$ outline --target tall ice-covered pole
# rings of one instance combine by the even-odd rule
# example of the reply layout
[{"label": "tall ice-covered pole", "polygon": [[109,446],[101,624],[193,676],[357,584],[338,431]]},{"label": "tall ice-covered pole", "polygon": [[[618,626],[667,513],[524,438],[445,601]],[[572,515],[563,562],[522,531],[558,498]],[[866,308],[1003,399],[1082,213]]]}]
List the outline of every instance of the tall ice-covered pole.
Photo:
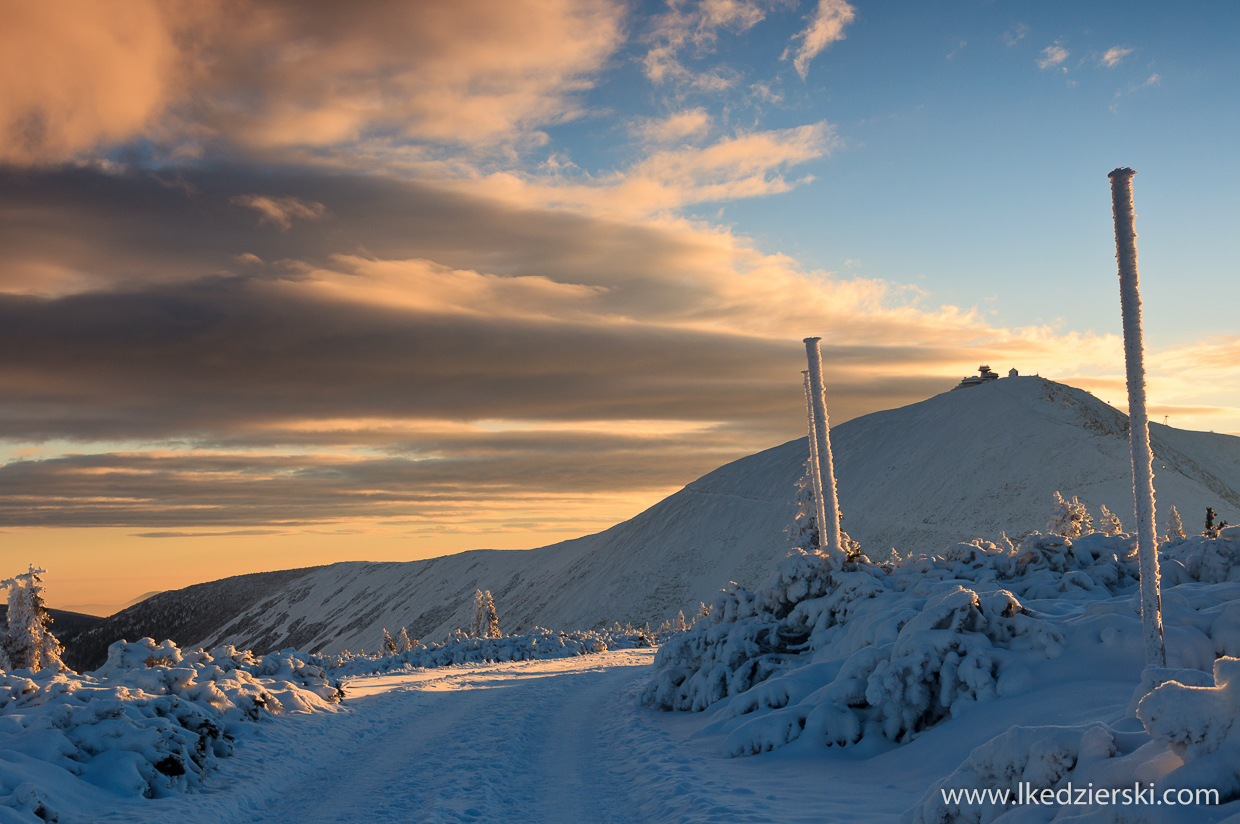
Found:
[{"label": "tall ice-covered pole", "polygon": [[809,462],[809,473],[816,506],[815,517],[819,538],[818,542],[820,549],[824,544],[822,525],[825,521],[821,474],[817,448],[817,438],[813,403],[810,386],[809,371],[802,372],[807,406]]},{"label": "tall ice-covered pole", "polygon": [[1161,611],[1152,462],[1146,398],[1136,238],[1132,192],[1132,181],[1135,171],[1127,167],[1115,169],[1110,173],[1120,289],[1129,409],[1131,458],[1140,573],[1141,607],[1146,667],[1166,667]]},{"label": "tall ice-covered pole", "polygon": [[823,391],[821,356],[818,337],[804,338],[809,367],[808,371],[810,395],[814,427],[814,438],[818,461],[822,503],[820,507],[821,519],[819,526],[820,542],[829,557],[841,562],[846,558],[841,541],[838,503],[829,435],[828,420]]}]

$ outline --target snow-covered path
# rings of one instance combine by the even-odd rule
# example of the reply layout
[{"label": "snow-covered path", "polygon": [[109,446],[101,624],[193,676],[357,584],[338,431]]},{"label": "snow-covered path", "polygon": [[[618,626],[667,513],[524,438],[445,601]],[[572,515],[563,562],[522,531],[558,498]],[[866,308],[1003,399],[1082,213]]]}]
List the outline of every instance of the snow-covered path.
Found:
[{"label": "snow-covered path", "polygon": [[63,821],[312,823],[383,822],[530,822],[771,821],[770,800],[711,775],[706,762],[720,760],[715,752],[707,759],[661,727],[674,717],[636,707],[636,695],[648,677],[653,651],[624,651],[570,659],[457,667],[350,680],[345,714],[280,718],[240,744],[201,794],[153,800],[83,799],[83,808],[64,811]]},{"label": "snow-covered path", "polygon": [[855,763],[800,757],[725,758],[710,714],[663,713],[638,707],[635,699],[650,676],[651,649],[543,661],[469,666],[351,679],[345,713],[281,718],[260,727],[258,733],[239,742],[235,756],[224,760],[202,793],[152,800],[121,798],[93,791],[61,809],[61,822],[170,822],[225,824],[331,824],[399,822],[559,822],[613,824],[632,822],[798,822],[895,820],[917,791],[889,792],[880,799],[856,784]]},{"label": "snow-covered path", "polygon": [[263,824],[297,823],[532,821],[549,822],[625,822],[633,820],[616,782],[617,757],[607,737],[613,730],[602,719],[614,718],[620,697],[634,678],[634,667],[648,663],[648,656],[629,654],[616,661],[573,659],[539,665],[511,664],[464,670],[454,668],[410,675],[359,679],[353,683],[353,705],[377,722],[376,732],[356,742],[345,757],[320,764],[320,768],[287,787],[253,818]]}]

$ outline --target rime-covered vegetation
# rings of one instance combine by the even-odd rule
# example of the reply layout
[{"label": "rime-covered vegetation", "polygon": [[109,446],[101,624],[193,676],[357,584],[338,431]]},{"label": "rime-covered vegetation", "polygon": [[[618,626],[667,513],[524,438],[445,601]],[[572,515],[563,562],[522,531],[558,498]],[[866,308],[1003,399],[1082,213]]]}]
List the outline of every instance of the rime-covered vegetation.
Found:
[{"label": "rime-covered vegetation", "polygon": [[[169,641],[116,642],[110,647],[107,663],[93,673],[81,674],[53,667],[0,672],[0,748],[7,758],[20,757],[49,762],[67,774],[123,795],[157,797],[194,790],[219,759],[231,754],[234,742],[248,726],[276,715],[335,710],[343,695],[340,684],[298,652],[287,650],[258,658],[228,646],[209,651],[182,651]],[[10,786],[8,773],[0,781],[0,803],[52,821],[55,812],[36,786],[20,783]]]},{"label": "rime-covered vegetation", "polygon": [[[1014,545],[1008,540],[959,543],[939,553],[899,555],[878,564],[854,550],[841,565],[813,549],[806,505],[789,533],[796,546],[763,587],[752,590],[733,585],[721,591],[702,621],[663,643],[640,703],[665,710],[702,711],[729,718],[725,749],[730,756],[754,755],[789,745],[860,748],[867,753],[910,742],[932,728],[964,717],[981,704],[1031,691],[1035,672],[1087,673],[1108,647],[1123,646],[1140,662],[1139,572],[1135,542],[1110,511],[1103,511],[1095,529],[1085,506],[1057,494],[1047,532],[1035,532]],[[1240,798],[1240,735],[1231,731],[1240,706],[1240,567],[1240,529],[1209,525],[1203,534],[1185,539],[1176,515],[1160,548],[1164,618],[1175,643],[1167,643],[1174,669],[1148,669],[1132,703],[1145,731],[1119,731],[1102,726],[1014,728],[978,749],[904,817],[910,822],[988,822],[1011,810],[945,804],[938,790],[948,788],[1063,788],[1066,784],[1108,786],[1155,774],[1149,765],[1164,752],[1176,756],[1153,780],[1157,787],[1219,787],[1224,802]],[[1067,655],[1065,666],[1048,668],[1048,663]]]},{"label": "rime-covered vegetation", "polygon": [[[654,646],[660,636],[658,632],[645,629],[622,628],[617,625],[609,630],[560,632],[537,627],[525,634],[495,637],[458,632],[443,643],[417,644],[404,651],[365,655],[344,654],[336,655],[310,655],[309,659],[339,677],[366,675],[405,670],[494,662],[523,661],[570,657],[604,652],[610,649],[629,649]],[[663,637],[671,636],[672,630],[664,630]]]}]

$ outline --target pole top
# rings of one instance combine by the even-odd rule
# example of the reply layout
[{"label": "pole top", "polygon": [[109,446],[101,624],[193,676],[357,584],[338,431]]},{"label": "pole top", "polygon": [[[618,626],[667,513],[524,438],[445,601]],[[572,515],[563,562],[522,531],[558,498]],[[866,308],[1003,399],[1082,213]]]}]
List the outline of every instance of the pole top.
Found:
[{"label": "pole top", "polygon": [[1115,169],[1108,174],[1108,178],[1114,179],[1119,178],[1130,178],[1136,174],[1136,171],[1129,167],[1120,167]]},{"label": "pole top", "polygon": [[816,342],[821,340],[821,337],[807,337],[803,339],[803,343],[809,344],[810,343]]}]

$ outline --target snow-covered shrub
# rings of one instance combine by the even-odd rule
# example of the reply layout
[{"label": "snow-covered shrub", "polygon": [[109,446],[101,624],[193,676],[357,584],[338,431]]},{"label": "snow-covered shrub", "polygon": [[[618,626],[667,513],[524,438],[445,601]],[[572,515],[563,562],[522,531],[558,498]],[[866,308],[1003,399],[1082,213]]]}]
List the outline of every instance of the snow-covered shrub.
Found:
[{"label": "snow-covered shrub", "polygon": [[500,630],[497,613],[492,595],[489,591],[476,590],[474,597],[474,620],[471,632],[473,636],[480,638],[501,638],[503,634]]},{"label": "snow-covered shrub", "polygon": [[414,648],[418,643],[411,639],[407,632],[406,628],[402,626],[401,630],[396,640],[396,648],[394,651],[398,653],[407,652]]},{"label": "snow-covered shrub", "polygon": [[604,652],[610,649],[627,649],[653,646],[653,639],[643,632],[582,631],[558,632],[536,627],[522,636],[479,637],[460,634],[441,644],[418,645],[407,652],[390,655],[310,655],[307,659],[327,669],[336,677],[358,676],[419,668],[432,668],[473,663],[519,661],[570,657]]},{"label": "snow-covered shrub", "polygon": [[794,500],[796,511],[793,521],[787,529],[786,533],[791,546],[809,551],[817,550],[820,546],[817,522],[817,506],[810,474],[811,469],[808,457],[804,464],[804,472],[797,482]]},{"label": "snow-covered shrub", "polygon": [[1099,508],[1100,512],[1098,527],[1098,531],[1108,536],[1120,535],[1123,531],[1122,524],[1119,518],[1107,508],[1105,504],[1101,504]]},{"label": "snow-covered shrub", "polygon": [[0,589],[8,590],[7,631],[0,635],[0,670],[17,668],[37,671],[47,667],[58,669],[63,667],[60,657],[63,647],[48,628],[51,618],[43,604],[41,575],[46,571],[30,565],[28,572],[0,582]]},{"label": "snow-covered shrub", "polygon": [[[957,544],[936,555],[897,556],[880,566],[859,555],[836,569],[820,554],[796,550],[778,565],[767,585],[753,592],[733,584],[719,594],[709,614],[687,632],[666,640],[655,659],[655,673],[639,700],[645,705],[667,710],[699,711],[728,698],[734,713],[756,717],[734,729],[726,746],[733,755],[763,752],[807,735],[824,744],[850,745],[869,735],[904,743],[927,728],[1002,694],[1003,672],[1018,659],[1032,664],[1061,654],[1066,641],[1060,628],[1022,605],[1025,599],[1102,601],[1134,588],[1139,578],[1132,537],[1094,532],[1073,538],[1034,532],[1017,545],[979,541]],[[807,683],[800,669],[827,662],[837,662]]]},{"label": "snow-covered shrub", "polygon": [[1180,516],[1175,506],[1171,505],[1167,519],[1165,536],[1167,541],[1181,540],[1186,537],[1183,528]]},{"label": "snow-covered shrub", "polygon": [[[122,794],[153,797],[193,790],[219,759],[232,753],[232,743],[248,724],[282,713],[332,710],[343,693],[303,656],[290,650],[257,658],[228,646],[211,651],[181,651],[169,641],[159,644],[148,638],[135,642],[118,641],[110,647],[107,664],[91,674],[46,669],[36,672],[21,670],[0,674],[0,751],[49,762],[86,781]],[[0,786],[0,803],[31,808],[33,795],[23,789]],[[9,802],[3,801],[5,792],[14,792]]]},{"label": "snow-covered shrub", "polygon": [[1086,507],[1078,501],[1075,495],[1070,501],[1064,499],[1059,492],[1055,491],[1053,495],[1055,507],[1052,516],[1047,525],[1047,532],[1071,539],[1090,532],[1092,524],[1092,519]]}]

